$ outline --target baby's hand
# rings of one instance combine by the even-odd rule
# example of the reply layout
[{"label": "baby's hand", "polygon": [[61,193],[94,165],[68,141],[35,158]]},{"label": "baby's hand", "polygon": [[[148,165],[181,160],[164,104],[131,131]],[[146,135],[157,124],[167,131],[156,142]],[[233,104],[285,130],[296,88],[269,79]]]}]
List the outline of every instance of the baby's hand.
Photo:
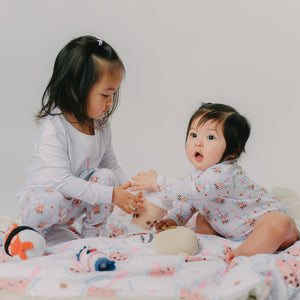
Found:
[{"label": "baby's hand", "polygon": [[167,218],[165,219],[163,219],[160,221],[155,225],[155,229],[159,232],[162,231],[162,227],[164,226],[166,227],[177,226],[177,224],[173,219]]},{"label": "baby's hand", "polygon": [[132,191],[138,191],[143,190],[152,191],[156,191],[156,185],[157,175],[156,171],[152,170],[148,171],[150,172],[139,172],[137,175],[137,176],[131,178],[135,181],[130,185],[134,188],[131,188]]},{"label": "baby's hand", "polygon": [[135,213],[133,214],[135,214],[140,212],[143,208],[142,204],[143,202],[143,195],[140,191],[139,193],[135,195],[125,190],[127,189],[131,186],[130,182],[127,183],[121,186],[117,186],[113,188],[113,192],[112,203],[117,206],[125,212],[129,214]]}]

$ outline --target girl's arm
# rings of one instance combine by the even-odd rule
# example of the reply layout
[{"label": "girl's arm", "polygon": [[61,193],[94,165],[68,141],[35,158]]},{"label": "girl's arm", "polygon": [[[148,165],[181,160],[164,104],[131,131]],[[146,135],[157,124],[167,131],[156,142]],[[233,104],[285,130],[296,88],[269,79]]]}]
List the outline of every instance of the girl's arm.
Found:
[{"label": "girl's arm", "polygon": [[[49,185],[49,182],[59,191],[65,195],[76,199],[83,200],[91,204],[101,203],[111,203],[113,195],[113,186],[108,186],[100,185],[94,182],[84,180],[73,175],[72,172],[71,162],[69,158],[68,151],[69,144],[68,141],[68,137],[62,126],[48,122],[44,122],[39,131],[35,145],[35,151],[34,155],[38,155],[41,166],[39,166],[38,175],[41,178],[45,178],[45,185]],[[133,195],[133,199],[138,200],[137,196]],[[39,180],[40,184],[43,184],[40,178]]]}]

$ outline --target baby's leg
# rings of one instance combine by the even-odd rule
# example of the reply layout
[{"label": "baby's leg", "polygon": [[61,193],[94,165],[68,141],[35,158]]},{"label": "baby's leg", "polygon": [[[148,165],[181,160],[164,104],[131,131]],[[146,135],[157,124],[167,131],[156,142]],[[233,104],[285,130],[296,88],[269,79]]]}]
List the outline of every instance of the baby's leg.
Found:
[{"label": "baby's leg", "polygon": [[241,256],[250,256],[261,253],[267,253],[271,254],[278,250],[284,250],[290,246],[298,240],[298,233],[295,222],[291,217],[286,214],[278,211],[274,211],[261,216],[258,220],[254,226],[252,232],[241,245],[237,248],[229,251],[225,254],[226,262],[229,263],[234,257]]},{"label": "baby's leg", "polygon": [[206,220],[204,216],[199,213],[198,214],[196,220],[195,233],[204,234],[208,234],[220,236],[210,225]]},{"label": "baby's leg", "polygon": [[169,208],[170,209],[172,206],[172,204],[167,203],[163,205],[156,195],[156,193],[144,192],[143,190],[143,197],[144,195],[143,204],[143,210],[138,213],[133,215],[131,223],[132,223],[141,228],[145,230],[152,230],[159,221],[163,218]]}]

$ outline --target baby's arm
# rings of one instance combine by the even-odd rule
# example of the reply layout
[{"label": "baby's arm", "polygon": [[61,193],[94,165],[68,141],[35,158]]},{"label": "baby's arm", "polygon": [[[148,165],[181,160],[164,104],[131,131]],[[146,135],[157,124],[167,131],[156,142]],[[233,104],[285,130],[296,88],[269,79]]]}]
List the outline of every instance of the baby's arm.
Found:
[{"label": "baby's arm", "polygon": [[169,210],[167,214],[167,218],[169,218],[175,221],[176,221],[177,225],[179,226],[183,226],[187,224],[188,222],[197,211],[197,209],[190,203],[176,202],[175,201],[174,206],[171,210]]},{"label": "baby's arm", "polygon": [[146,190],[149,191],[156,191],[156,183],[158,174],[153,170],[148,171],[150,172],[140,172],[134,177],[131,178],[135,181],[131,183],[132,187],[131,190],[134,191]]},{"label": "baby's arm", "polygon": [[195,203],[194,205],[198,207],[201,203],[206,204],[210,201],[220,198],[227,198],[233,189],[234,183],[232,172],[230,168],[232,165],[219,165],[218,167],[214,166],[203,172],[199,171],[194,172],[189,178],[172,178],[159,175],[153,170],[146,172],[141,172],[131,179],[135,180],[132,184],[135,191],[144,190],[156,191],[159,200],[165,203],[172,203],[176,201],[191,203]]},{"label": "baby's arm", "polygon": [[165,218],[158,222],[155,226],[155,228],[158,232],[163,230],[163,227],[167,227],[178,226],[178,225],[175,220],[169,218]]},{"label": "baby's arm", "polygon": [[184,226],[191,218],[196,211],[196,209],[189,203],[187,203],[175,202],[175,206],[170,210],[168,212],[166,218],[162,219],[155,227],[159,231],[164,225],[168,227],[173,226]]}]

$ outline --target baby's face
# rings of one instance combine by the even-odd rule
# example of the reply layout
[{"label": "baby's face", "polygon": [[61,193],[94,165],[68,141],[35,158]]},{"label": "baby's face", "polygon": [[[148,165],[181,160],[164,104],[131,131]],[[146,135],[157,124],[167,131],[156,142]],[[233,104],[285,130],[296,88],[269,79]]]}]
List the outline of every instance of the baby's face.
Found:
[{"label": "baby's face", "polygon": [[201,116],[193,120],[191,127],[189,131],[186,143],[186,153],[187,157],[197,170],[201,170],[204,171],[208,168],[220,162],[226,148],[226,142],[223,133],[222,129],[222,125],[217,123],[216,121],[210,120],[205,123],[198,126],[198,123],[201,117]]}]

